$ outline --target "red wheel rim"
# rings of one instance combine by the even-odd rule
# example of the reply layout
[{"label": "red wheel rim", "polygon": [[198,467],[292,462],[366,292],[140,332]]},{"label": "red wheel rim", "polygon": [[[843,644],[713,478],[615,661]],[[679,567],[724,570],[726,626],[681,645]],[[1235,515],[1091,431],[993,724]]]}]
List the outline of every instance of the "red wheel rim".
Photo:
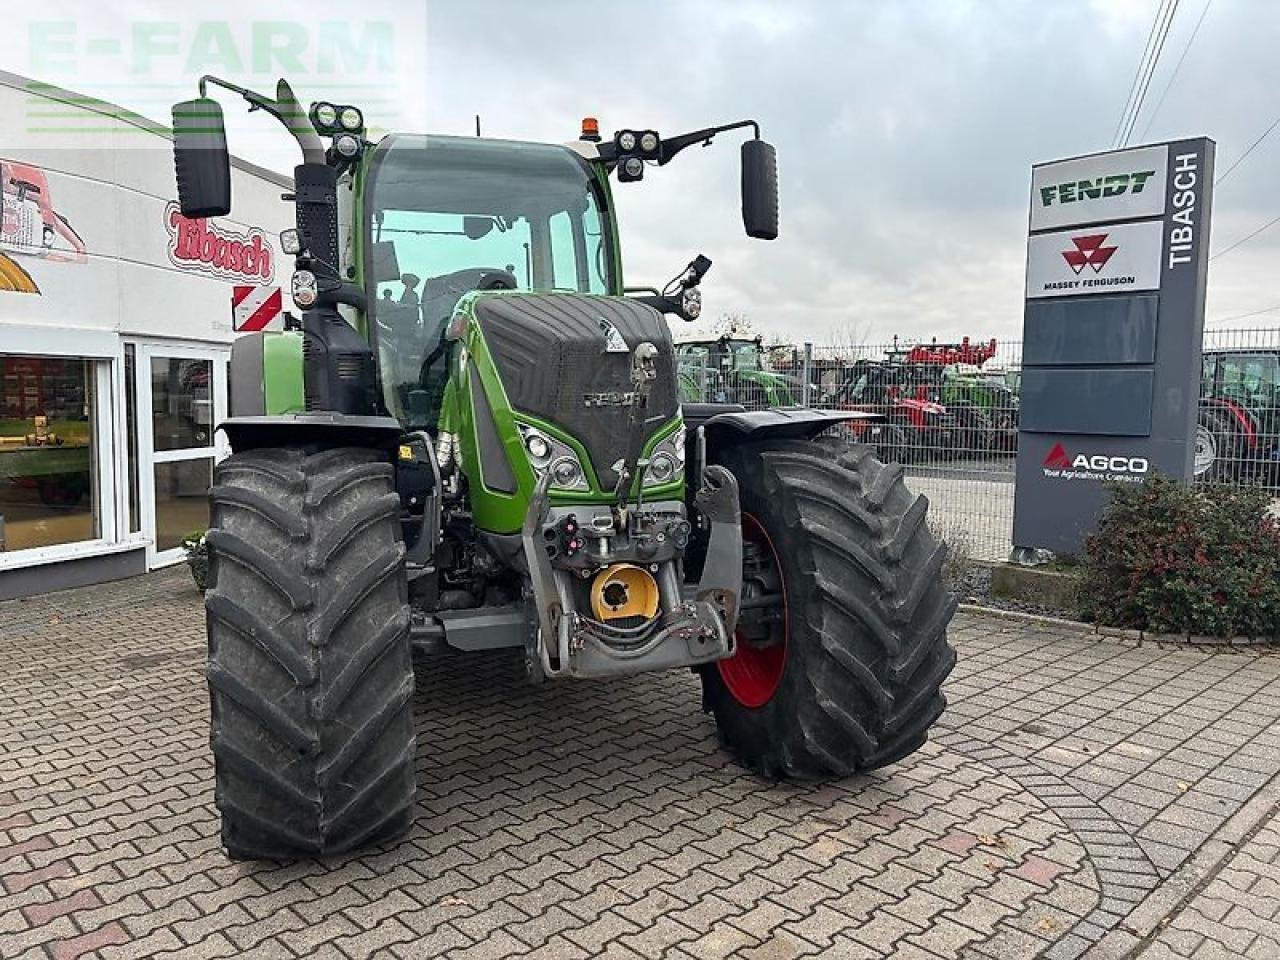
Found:
[{"label": "red wheel rim", "polygon": [[[770,701],[780,685],[785,669],[789,628],[785,585],[783,581],[782,588],[784,613],[781,642],[765,647],[753,646],[746,642],[740,631],[736,635],[736,651],[733,656],[717,663],[722,680],[730,693],[739,704],[752,709],[762,707]],[[742,517],[742,535],[745,542],[755,543],[765,548],[771,556],[781,582],[781,565],[777,552],[762,525],[753,515],[743,512]]]}]

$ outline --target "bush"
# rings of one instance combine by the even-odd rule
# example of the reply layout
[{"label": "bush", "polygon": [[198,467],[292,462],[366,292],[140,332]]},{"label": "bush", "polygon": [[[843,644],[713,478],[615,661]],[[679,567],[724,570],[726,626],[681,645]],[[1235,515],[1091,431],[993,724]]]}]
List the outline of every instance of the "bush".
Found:
[{"label": "bush", "polygon": [[1280,523],[1269,514],[1270,496],[1262,489],[1221,485],[1183,485],[1159,476],[1141,485],[1118,485],[1095,533],[1086,542],[1081,600],[1084,617],[1106,625],[1203,636],[1273,638],[1280,631]]},{"label": "bush", "polygon": [[186,560],[198,589],[202,592],[206,590],[207,584],[209,561],[209,553],[205,533],[201,531],[194,531],[182,539],[182,546],[186,554]]}]

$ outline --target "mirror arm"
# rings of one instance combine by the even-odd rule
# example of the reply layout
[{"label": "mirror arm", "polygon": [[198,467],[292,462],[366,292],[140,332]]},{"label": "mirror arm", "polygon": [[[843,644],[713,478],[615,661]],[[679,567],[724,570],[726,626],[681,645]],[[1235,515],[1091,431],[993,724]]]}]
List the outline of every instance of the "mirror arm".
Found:
[{"label": "mirror arm", "polygon": [[277,98],[273,100],[253,91],[211,75],[203,75],[199,81],[199,91],[202,98],[207,96],[207,84],[213,84],[238,94],[250,103],[250,111],[261,109],[271,114],[286,127],[302,149],[304,162],[323,165],[327,162],[323,143],[288,83],[283,78],[277,83]]},{"label": "mirror arm", "polygon": [[649,306],[661,313],[678,317],[687,321],[691,319],[684,314],[680,298],[658,294],[648,294],[629,298]]},{"label": "mirror arm", "polygon": [[752,127],[755,139],[760,139],[760,127],[756,120],[743,120],[734,123],[708,128],[664,139],[661,142],[658,164],[664,165],[683,149],[696,143],[708,145],[715,136],[721,133],[746,127]]}]

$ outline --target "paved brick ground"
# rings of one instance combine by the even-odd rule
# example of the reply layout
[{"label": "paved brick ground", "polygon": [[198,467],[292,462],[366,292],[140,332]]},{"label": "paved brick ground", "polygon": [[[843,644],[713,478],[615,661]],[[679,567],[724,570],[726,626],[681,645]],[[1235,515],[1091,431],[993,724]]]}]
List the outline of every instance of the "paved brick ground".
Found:
[{"label": "paved brick ground", "polygon": [[418,664],[419,814],[408,842],[359,857],[289,866],[230,864],[219,850],[208,753],[202,611],[182,571],[0,606],[0,957],[366,957],[846,958],[1280,956],[1280,829],[1275,820],[1280,751],[1280,657],[1253,652],[1141,648],[999,620],[961,615],[952,631],[961,659],[950,685],[951,707],[928,747],[891,769],[839,784],[775,785],[745,774],[720,751],[690,675],[672,674],[599,684],[525,686],[517,657],[448,655]]}]

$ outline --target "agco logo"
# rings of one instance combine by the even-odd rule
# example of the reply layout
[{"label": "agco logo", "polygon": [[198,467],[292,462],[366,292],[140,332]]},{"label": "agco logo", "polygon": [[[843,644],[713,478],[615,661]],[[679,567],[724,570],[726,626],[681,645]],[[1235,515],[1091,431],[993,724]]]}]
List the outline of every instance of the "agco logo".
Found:
[{"label": "agco logo", "polygon": [[1040,196],[1043,207],[1048,207],[1055,203],[1069,203],[1091,199],[1097,199],[1115,197],[1127,193],[1138,194],[1142,192],[1148,180],[1156,174],[1154,170],[1134,172],[1073,181],[1040,187]]},{"label": "agco logo", "polygon": [[1150,470],[1149,459],[1138,456],[1088,454],[1080,453],[1073,455],[1069,453],[1062,442],[1056,442],[1045,458],[1042,466],[1047,477],[1070,480],[1083,479],[1140,482]]},{"label": "agco logo", "polygon": [[1108,234],[1096,234],[1071,238],[1074,249],[1061,252],[1063,257],[1075,274],[1079,275],[1086,266],[1092,267],[1095,274],[1100,272],[1105,265],[1118,250],[1118,246],[1104,246]]}]

